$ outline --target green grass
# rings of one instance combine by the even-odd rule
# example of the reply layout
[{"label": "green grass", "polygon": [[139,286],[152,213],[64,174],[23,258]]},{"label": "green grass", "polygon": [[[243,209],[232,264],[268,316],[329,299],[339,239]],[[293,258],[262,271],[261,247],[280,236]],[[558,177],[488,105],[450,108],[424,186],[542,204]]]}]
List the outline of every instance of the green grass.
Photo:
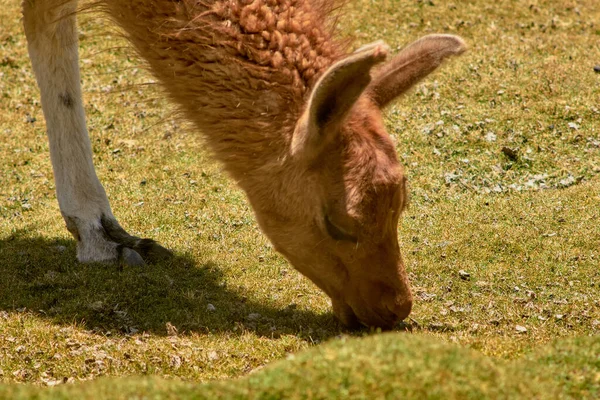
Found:
[{"label": "green grass", "polygon": [[[471,48],[390,108],[386,120],[409,178],[412,204],[399,226],[401,246],[416,297],[412,318],[389,335],[342,331],[331,314],[328,299],[280,257],[260,233],[245,197],[208,156],[198,135],[172,119],[172,112],[155,86],[140,85],[151,80],[112,29],[92,16],[82,14],[80,41],[85,102],[97,170],[109,194],[115,215],[131,233],[152,237],[175,251],[175,260],[141,269],[80,265],[75,260],[75,247],[58,212],[39,96],[27,57],[18,0],[0,0],[0,327],[0,397],[62,396],[66,398],[144,394],[151,398],[208,395],[307,398],[312,388],[314,397],[332,397],[341,388],[358,397],[396,393],[417,398],[502,397],[598,397],[598,336],[600,326],[600,76],[592,68],[600,63],[600,10],[594,1],[505,1],[355,1],[348,5],[339,27],[359,44],[382,38],[395,49],[431,31],[463,35]],[[95,381],[48,391],[34,387],[82,380]],[[458,274],[462,270],[471,274],[467,281]],[[248,374],[279,359],[273,366]]]},{"label": "green grass", "polygon": [[103,379],[79,385],[65,385],[49,390],[42,391],[31,386],[0,386],[0,395],[5,398],[24,399],[36,396],[41,399],[102,399],[107,398],[130,399],[134,398],[207,399],[229,398],[244,399],[301,399],[305,398],[326,399],[342,398],[365,399],[394,398],[441,399],[524,398],[546,398],[551,399],[571,397],[593,399],[600,395],[600,341],[599,337],[574,339],[549,346],[517,362],[492,360],[475,351],[446,344],[425,336],[397,334],[385,334],[362,339],[337,340],[271,365],[242,379],[201,384],[162,379],[155,377],[120,379]]}]

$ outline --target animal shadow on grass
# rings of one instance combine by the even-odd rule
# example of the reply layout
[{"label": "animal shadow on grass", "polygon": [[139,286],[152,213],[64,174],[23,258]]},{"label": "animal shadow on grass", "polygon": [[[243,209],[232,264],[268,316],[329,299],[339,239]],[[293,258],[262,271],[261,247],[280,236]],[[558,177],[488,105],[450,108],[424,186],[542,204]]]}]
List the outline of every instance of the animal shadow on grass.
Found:
[{"label": "animal shadow on grass", "polygon": [[59,324],[77,324],[81,327],[103,334],[129,334],[143,331],[159,335],[168,335],[174,326],[180,333],[230,332],[240,334],[245,331],[252,331],[261,336],[272,337],[288,334],[311,340],[323,340],[340,333],[341,329],[331,313],[319,314],[290,307],[284,308],[252,300],[252,293],[244,293],[242,289],[228,288],[217,264],[210,262],[198,266],[190,257],[177,255],[167,262],[141,267],[121,267],[117,265],[81,264],[75,260],[75,243],[69,240],[34,237],[24,231],[18,231],[7,237],[0,237],[0,310],[30,312]]}]

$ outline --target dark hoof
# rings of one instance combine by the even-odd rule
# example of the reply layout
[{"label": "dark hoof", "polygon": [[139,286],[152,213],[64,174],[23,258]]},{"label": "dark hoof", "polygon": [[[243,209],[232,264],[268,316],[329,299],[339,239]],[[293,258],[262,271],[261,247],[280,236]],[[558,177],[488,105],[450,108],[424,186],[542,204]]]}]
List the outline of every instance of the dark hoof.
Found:
[{"label": "dark hoof", "polygon": [[153,240],[140,238],[129,234],[113,219],[102,215],[101,222],[105,235],[109,240],[118,244],[122,249],[120,258],[126,265],[135,266],[145,265],[144,261],[153,262],[169,259],[173,257],[173,253],[169,250],[160,245]]},{"label": "dark hoof", "polygon": [[139,253],[129,248],[125,247],[122,251],[120,261],[124,264],[131,267],[140,267],[145,265],[145,261]]},{"label": "dark hoof", "polygon": [[135,250],[145,259],[152,262],[156,261],[167,260],[173,257],[173,253],[153,240],[151,239],[138,239],[137,243],[131,247]]}]

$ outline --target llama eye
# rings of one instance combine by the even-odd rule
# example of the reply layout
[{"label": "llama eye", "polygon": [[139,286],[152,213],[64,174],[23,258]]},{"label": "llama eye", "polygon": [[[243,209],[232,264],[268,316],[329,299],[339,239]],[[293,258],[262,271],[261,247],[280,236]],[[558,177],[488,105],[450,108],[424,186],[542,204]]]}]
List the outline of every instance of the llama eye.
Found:
[{"label": "llama eye", "polygon": [[328,233],[333,239],[343,241],[347,241],[355,243],[359,241],[357,238],[351,234],[345,231],[341,228],[337,226],[330,220],[329,216],[325,215],[325,226]]}]

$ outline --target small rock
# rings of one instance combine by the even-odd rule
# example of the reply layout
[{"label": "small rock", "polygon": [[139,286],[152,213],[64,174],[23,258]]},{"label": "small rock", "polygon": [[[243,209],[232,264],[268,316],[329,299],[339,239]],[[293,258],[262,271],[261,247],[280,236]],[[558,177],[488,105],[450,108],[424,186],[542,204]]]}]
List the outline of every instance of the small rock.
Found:
[{"label": "small rock", "polygon": [[168,321],[165,325],[168,337],[169,336],[177,336],[178,334],[178,330],[174,325],[169,322]]},{"label": "small rock", "polygon": [[58,245],[53,248],[57,251],[57,252],[62,253],[66,250],[66,246]]},{"label": "small rock", "polygon": [[257,320],[261,318],[261,314],[257,313],[252,313],[247,316],[247,318],[248,320],[253,321]]},{"label": "small rock", "polygon": [[219,359],[219,356],[217,352],[216,351],[212,351],[208,353],[208,356],[209,360],[214,361]]},{"label": "small rock", "polygon": [[599,73],[600,73],[600,65],[597,65],[593,67],[594,71],[594,72]]},{"label": "small rock", "polygon": [[525,327],[520,325],[516,325],[515,329],[518,333],[522,334],[527,332],[527,328]]},{"label": "small rock", "polygon": [[173,355],[171,358],[170,363],[171,367],[175,369],[176,370],[180,368],[182,364],[181,357],[177,355]]},{"label": "small rock", "polygon": [[417,296],[423,301],[431,301],[435,299],[437,297],[436,294],[428,293],[427,293],[423,291],[419,291],[418,293],[417,291]]},{"label": "small rock", "polygon": [[207,311],[211,311],[211,312],[216,310],[216,307],[212,304],[208,303],[210,304],[207,304],[207,308],[206,306]]},{"label": "small rock", "polygon": [[458,273],[459,277],[464,280],[470,280],[470,273],[469,273],[464,270],[459,270]]},{"label": "small rock", "polygon": [[500,184],[496,184],[492,189],[493,192],[498,193],[502,193],[504,189],[503,188]]},{"label": "small rock", "polygon": [[577,179],[574,176],[570,175],[568,177],[561,180],[559,182],[557,186],[560,188],[566,188],[573,185],[573,184],[577,183]]},{"label": "small rock", "polygon": [[49,379],[51,380],[43,380],[43,382],[47,385],[45,386],[51,387],[56,386],[63,383],[63,379],[55,380]]},{"label": "small rock", "polygon": [[496,134],[495,134],[492,132],[488,132],[485,137],[485,140],[489,142],[495,142],[497,138]]}]

